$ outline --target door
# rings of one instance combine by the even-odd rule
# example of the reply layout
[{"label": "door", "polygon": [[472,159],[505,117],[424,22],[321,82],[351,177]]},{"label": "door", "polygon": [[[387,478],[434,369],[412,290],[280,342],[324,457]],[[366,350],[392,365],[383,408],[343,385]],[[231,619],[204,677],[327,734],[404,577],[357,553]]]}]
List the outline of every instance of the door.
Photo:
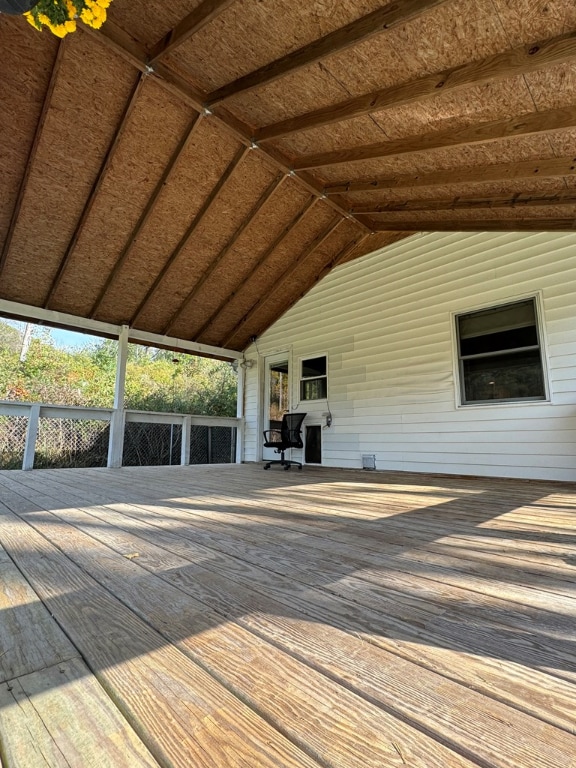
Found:
[{"label": "door", "polygon": [[[280,428],[282,417],[290,408],[289,375],[288,353],[281,353],[271,356],[266,356],[265,362],[264,417],[263,421],[265,430]],[[272,448],[263,448],[263,460],[275,459],[279,457]]]}]

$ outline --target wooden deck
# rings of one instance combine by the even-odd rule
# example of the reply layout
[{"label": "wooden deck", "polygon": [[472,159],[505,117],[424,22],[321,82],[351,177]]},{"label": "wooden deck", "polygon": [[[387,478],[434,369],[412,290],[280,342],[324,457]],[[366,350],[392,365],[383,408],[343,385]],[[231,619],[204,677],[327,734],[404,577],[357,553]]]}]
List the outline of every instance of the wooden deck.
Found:
[{"label": "wooden deck", "polygon": [[311,469],[263,472],[258,466],[0,472],[0,761],[4,768],[170,766],[186,768],[387,767],[565,768],[576,764],[576,485]]}]

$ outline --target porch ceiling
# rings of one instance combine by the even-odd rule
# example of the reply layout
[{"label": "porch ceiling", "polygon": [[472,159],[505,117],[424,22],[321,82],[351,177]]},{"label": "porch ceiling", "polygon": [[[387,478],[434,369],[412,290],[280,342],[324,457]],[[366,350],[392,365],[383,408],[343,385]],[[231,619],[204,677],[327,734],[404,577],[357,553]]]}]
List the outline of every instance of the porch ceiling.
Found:
[{"label": "porch ceiling", "polygon": [[377,0],[263,0],[173,0],[113,0],[105,26],[97,32],[85,28],[62,41],[32,29],[21,17],[0,17],[2,61],[0,129],[0,298],[212,345],[243,349],[336,265],[421,230],[570,230],[576,227],[576,6],[569,0],[403,0],[385,6]]}]

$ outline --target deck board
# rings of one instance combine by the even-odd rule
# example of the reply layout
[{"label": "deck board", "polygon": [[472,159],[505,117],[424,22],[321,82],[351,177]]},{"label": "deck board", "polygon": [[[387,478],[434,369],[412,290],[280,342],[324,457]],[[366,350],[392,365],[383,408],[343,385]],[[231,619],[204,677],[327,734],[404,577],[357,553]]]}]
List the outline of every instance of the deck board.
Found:
[{"label": "deck board", "polygon": [[[76,648],[159,761],[180,765],[320,765],[341,767],[394,765],[516,768],[576,766],[576,619],[576,485],[311,469],[296,473],[264,472],[253,466],[104,470],[68,470],[0,473],[0,542],[72,640]],[[186,701],[186,716],[176,702]]]}]

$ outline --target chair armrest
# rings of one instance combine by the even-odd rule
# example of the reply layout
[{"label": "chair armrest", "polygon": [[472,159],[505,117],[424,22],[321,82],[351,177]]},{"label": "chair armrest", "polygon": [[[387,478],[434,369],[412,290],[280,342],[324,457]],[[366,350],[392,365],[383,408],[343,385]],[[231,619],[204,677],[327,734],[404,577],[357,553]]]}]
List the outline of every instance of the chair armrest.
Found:
[{"label": "chair armrest", "polygon": [[277,429],[268,430],[263,432],[264,440],[267,443],[271,443],[278,444],[282,443],[281,431]]}]

